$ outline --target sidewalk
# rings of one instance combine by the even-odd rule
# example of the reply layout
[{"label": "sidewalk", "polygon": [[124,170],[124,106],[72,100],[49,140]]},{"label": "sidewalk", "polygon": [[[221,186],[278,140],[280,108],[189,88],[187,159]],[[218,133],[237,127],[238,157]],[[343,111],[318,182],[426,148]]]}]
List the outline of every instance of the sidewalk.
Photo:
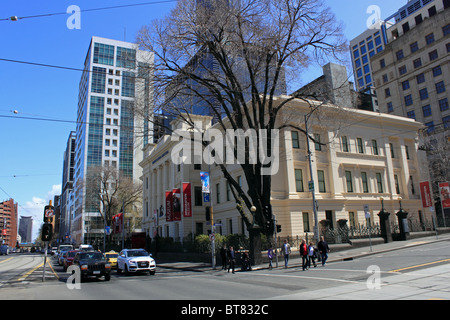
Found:
[{"label": "sidewalk", "polygon": [[[341,261],[346,261],[377,254],[417,246],[443,241],[450,241],[450,233],[444,233],[437,236],[430,236],[421,238],[417,238],[404,241],[394,241],[389,243],[375,244],[371,246],[366,246],[333,252],[333,245],[330,245],[330,251],[327,263],[331,263]],[[211,271],[212,269],[211,263],[195,262],[157,262],[157,268],[162,268],[199,272]],[[289,268],[301,267],[301,259],[298,250],[292,252],[289,261]],[[252,270],[268,269],[268,263],[252,266]],[[284,260],[283,256],[278,256],[278,268],[284,268]],[[216,270],[221,270],[221,264],[216,264]],[[236,271],[240,273],[240,265],[236,265]],[[273,265],[275,268],[276,262],[274,258]]]}]

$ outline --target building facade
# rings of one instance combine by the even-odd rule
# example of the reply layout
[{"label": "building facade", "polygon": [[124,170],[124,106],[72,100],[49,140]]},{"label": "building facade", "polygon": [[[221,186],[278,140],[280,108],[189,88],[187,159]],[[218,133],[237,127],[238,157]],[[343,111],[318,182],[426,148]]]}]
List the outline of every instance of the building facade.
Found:
[{"label": "building facade", "polygon": [[78,243],[93,242],[97,239],[103,239],[103,221],[98,202],[88,200],[93,191],[87,189],[86,178],[93,168],[105,166],[116,168],[124,176],[137,180],[141,175],[141,169],[138,164],[142,159],[142,148],[145,143],[152,140],[152,124],[137,116],[137,110],[147,111],[151,109],[150,89],[151,71],[153,63],[153,54],[136,49],[136,45],[131,43],[97,37],[92,37],[85,60],[84,71],[80,80],[77,119],[74,173],[74,210],[70,225],[72,241]]},{"label": "building facade", "polygon": [[[309,189],[309,181],[313,181],[319,221],[326,220],[332,226],[337,226],[339,220],[346,220],[349,226],[380,222],[377,214],[381,209],[380,199],[384,199],[384,206],[391,213],[398,211],[400,201],[409,214],[408,218],[416,221],[431,220],[430,213],[422,211],[419,190],[419,182],[427,178],[427,173],[420,170],[426,163],[423,151],[418,151],[417,131],[423,126],[412,120],[397,116],[347,108],[342,109],[323,105],[321,109],[322,115],[330,121],[308,124],[312,136],[324,145],[309,141],[312,152],[312,177],[310,177],[305,136],[299,131],[280,131],[279,142],[279,169],[272,177],[271,205],[278,224],[282,226],[281,236],[304,236],[306,232],[312,232],[315,224],[312,203],[312,195]],[[247,234],[243,220],[236,208],[236,202],[219,166],[200,164],[193,159],[192,164],[177,164],[173,161],[179,158],[179,149],[175,149],[177,141],[166,135],[156,144],[148,144],[144,150],[143,171],[144,210],[143,229],[151,238],[157,234],[183,241],[191,234],[211,233],[211,226],[205,219],[205,207],[211,203],[214,213],[215,231],[224,235],[236,233]],[[191,182],[192,208],[192,217],[181,216],[178,221],[168,221],[165,193],[182,188],[182,182]],[[284,107],[279,119],[304,128],[303,115],[309,112],[309,103],[295,98]],[[241,166],[235,163],[227,165],[228,171],[246,192],[249,188]],[[210,171],[210,202],[205,202],[200,175],[200,171]],[[202,122],[202,129],[219,128],[217,124],[211,126],[211,117],[200,117],[194,119]],[[172,121],[173,129],[188,130],[183,123]],[[366,220],[364,209],[368,205],[371,219]],[[275,103],[280,103],[289,97],[280,96]],[[391,219],[396,219],[395,214],[391,214]]]},{"label": "building facade", "polygon": [[30,243],[33,241],[32,236],[33,218],[30,216],[22,216],[20,217],[19,228],[19,232],[18,232],[21,239],[21,243]]},{"label": "building facade", "polygon": [[10,200],[0,202],[0,224],[1,230],[0,239],[1,239],[0,243],[5,244],[11,247],[15,247],[16,246],[18,230],[17,224],[18,222],[18,204],[14,202],[14,199],[8,199]]}]

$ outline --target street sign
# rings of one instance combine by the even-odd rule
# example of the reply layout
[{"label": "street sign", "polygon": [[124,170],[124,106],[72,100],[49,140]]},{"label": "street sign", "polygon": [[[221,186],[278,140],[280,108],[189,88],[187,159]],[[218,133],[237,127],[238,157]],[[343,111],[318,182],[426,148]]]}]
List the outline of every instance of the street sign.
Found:
[{"label": "street sign", "polygon": [[314,181],[310,181],[308,182],[309,192],[313,192],[314,190]]},{"label": "street sign", "polygon": [[54,213],[53,209],[46,209],[45,212],[45,217],[50,218],[48,217],[53,217]]},{"label": "street sign", "polygon": [[203,193],[203,202],[210,202],[210,194],[208,193]]},{"label": "street sign", "polygon": [[209,237],[210,241],[214,241],[215,240],[215,236],[213,233],[209,235]]}]

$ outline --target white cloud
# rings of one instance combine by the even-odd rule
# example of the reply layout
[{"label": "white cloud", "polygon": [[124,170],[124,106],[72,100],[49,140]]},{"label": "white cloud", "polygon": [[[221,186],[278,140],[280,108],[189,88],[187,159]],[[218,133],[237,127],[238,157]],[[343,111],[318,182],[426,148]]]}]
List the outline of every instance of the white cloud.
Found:
[{"label": "white cloud", "polygon": [[52,201],[52,205],[54,205],[54,195],[61,195],[61,184],[57,185],[52,185],[51,190],[47,192],[45,198],[34,196],[32,197],[31,201],[26,201],[25,204],[20,206],[19,211],[19,216],[32,216],[33,220],[32,239],[35,240],[38,235],[40,229],[43,222],[44,207],[49,204],[50,199]]}]

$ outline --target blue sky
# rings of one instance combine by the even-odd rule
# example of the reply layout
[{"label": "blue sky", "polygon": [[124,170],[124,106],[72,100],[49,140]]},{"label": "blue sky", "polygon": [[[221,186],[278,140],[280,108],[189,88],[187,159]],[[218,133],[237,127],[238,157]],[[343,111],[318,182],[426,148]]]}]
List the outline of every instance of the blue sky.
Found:
[{"label": "blue sky", "polygon": [[[8,62],[0,60],[0,202],[11,197],[19,204],[19,216],[32,216],[35,221],[33,231],[34,238],[42,224],[43,208],[61,189],[63,154],[70,131],[75,129],[75,123],[19,119],[19,117],[27,117],[76,121],[78,95],[78,88],[81,72]],[[4,0],[0,5],[0,59],[17,60],[82,69],[91,36],[97,36],[133,42],[140,27],[150,23],[154,18],[163,17],[176,5],[172,2],[97,11],[81,12],[80,29],[69,29],[66,24],[71,15],[64,14],[24,19],[17,21],[1,21],[11,16],[25,17],[53,13],[64,13],[70,5],[77,5],[81,10],[150,2],[155,0],[131,0],[127,1],[111,0],[88,1],[84,0],[25,0]],[[366,22],[370,15],[366,11],[369,6],[378,5],[381,10],[381,17],[385,18],[406,3],[407,0],[374,1],[370,0],[326,0],[327,5],[345,25],[345,34],[349,40],[356,36],[366,29]],[[302,82],[306,83],[321,75],[321,69],[313,68],[301,77]]]}]

